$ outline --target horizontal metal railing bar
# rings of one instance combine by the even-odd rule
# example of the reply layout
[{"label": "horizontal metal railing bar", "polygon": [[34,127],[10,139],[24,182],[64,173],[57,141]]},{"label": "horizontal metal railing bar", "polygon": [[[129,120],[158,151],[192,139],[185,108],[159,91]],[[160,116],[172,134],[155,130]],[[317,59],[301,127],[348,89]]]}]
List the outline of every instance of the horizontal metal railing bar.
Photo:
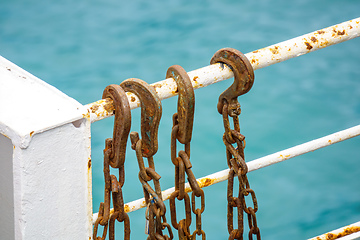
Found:
[{"label": "horizontal metal railing bar", "polygon": [[[330,145],[355,137],[360,135],[360,125],[359,125],[313,140],[278,152],[266,156],[249,162],[247,162],[248,170],[249,172],[257,170],[295,157],[306,153],[311,152]],[[205,187],[227,180],[229,172],[229,169],[226,169],[196,180],[201,188]],[[142,208],[146,206],[144,197],[143,198],[127,203],[124,207],[126,212],[130,212],[135,211]],[[164,201],[169,199],[171,194],[175,191],[174,187],[162,191],[162,197]],[[192,191],[189,183],[186,183],[185,188],[186,193]],[[93,216],[93,223],[97,218],[97,212]]]},{"label": "horizontal metal railing bar", "polygon": [[[354,223],[344,227],[334,230],[329,232],[310,239],[308,240],[319,240],[338,239],[344,239],[343,237],[345,236],[349,236],[349,237],[345,239],[359,239],[357,238],[360,237],[360,235],[356,234],[356,237],[355,234],[353,233],[359,233],[360,231],[360,221],[355,223]],[[354,235],[355,236],[351,237],[348,235],[354,234]]]},{"label": "horizontal metal railing bar", "polygon": [[[276,44],[245,54],[255,70],[296,57],[336,44],[355,38],[360,36],[360,18],[356,18],[348,21],[319,30]],[[217,64],[211,65],[189,72],[188,73],[195,90],[233,77],[233,73],[228,66],[221,67],[218,62]],[[114,109],[112,100],[100,100],[84,106],[86,110],[84,117],[89,118],[91,123],[111,116]],[[177,87],[175,81],[171,78],[151,84],[155,89],[161,100],[177,95]],[[139,107],[140,103],[137,97],[131,93],[127,93],[131,109]]]}]

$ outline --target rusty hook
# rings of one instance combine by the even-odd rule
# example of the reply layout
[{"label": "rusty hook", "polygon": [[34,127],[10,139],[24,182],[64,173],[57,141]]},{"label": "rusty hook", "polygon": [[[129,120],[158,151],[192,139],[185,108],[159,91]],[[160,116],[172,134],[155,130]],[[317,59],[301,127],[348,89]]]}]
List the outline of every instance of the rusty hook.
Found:
[{"label": "rusty hook", "polygon": [[220,114],[222,114],[222,110],[225,100],[229,105],[229,115],[232,117],[236,116],[240,114],[240,105],[237,100],[237,97],[246,93],[250,90],[253,84],[254,80],[254,72],[252,66],[246,56],[239,51],[235,49],[231,48],[224,48],[217,51],[211,59],[210,64],[221,63],[227,64],[233,72],[234,76],[234,83],[226,90],[220,95],[219,100],[217,107]]},{"label": "rusty hook", "polygon": [[154,88],[150,85],[144,81],[139,79],[134,78],[130,78],[122,82],[120,85],[126,92],[131,92],[138,96],[141,104],[141,126],[142,148],[142,152],[143,156],[148,158],[152,156],[157,152],[158,148],[158,129],[162,113],[162,109],[161,102]]},{"label": "rusty hook", "polygon": [[124,164],[125,158],[126,147],[127,141],[131,126],[131,113],[129,104],[128,99],[125,92],[119,85],[111,84],[105,88],[102,98],[104,99],[108,98],[112,99],[115,107],[115,115],[113,135],[113,139],[107,139],[107,146],[111,146],[110,161],[110,165],[114,168],[118,168]]},{"label": "rusty hook", "polygon": [[187,73],[181,66],[177,65],[172,65],[174,66],[169,67],[166,74],[166,78],[173,78],[177,84],[178,94],[179,95],[178,100],[178,105],[177,110],[179,127],[179,131],[177,135],[178,140],[183,144],[189,143],[191,141],[193,125],[194,113],[195,101],[195,97],[193,87],[190,79]]}]

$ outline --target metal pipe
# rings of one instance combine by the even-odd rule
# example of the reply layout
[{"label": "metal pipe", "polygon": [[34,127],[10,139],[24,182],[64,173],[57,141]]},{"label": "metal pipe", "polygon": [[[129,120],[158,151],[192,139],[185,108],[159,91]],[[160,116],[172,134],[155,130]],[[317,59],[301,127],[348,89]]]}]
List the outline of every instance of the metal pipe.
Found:
[{"label": "metal pipe", "polygon": [[[245,54],[255,70],[296,57],[336,44],[355,38],[360,36],[360,17],[343,23],[309,33],[286,41],[263,48],[249,53]],[[233,73],[226,65],[222,67],[219,62],[218,64],[210,65],[187,73],[188,74],[195,89],[207,86],[233,77]],[[111,100],[100,100],[84,106],[86,112],[83,116],[93,122],[109,117],[113,114],[114,107]],[[177,86],[174,79],[170,78],[151,84],[155,89],[161,100],[177,95]],[[131,109],[139,107],[140,103],[137,97],[133,93],[128,93],[128,97]]]},{"label": "metal pipe", "polygon": [[[328,135],[324,137],[307,142],[272,154],[249,162],[247,164],[249,172],[257,170],[273,164],[278,163],[303,154],[343,141],[360,135],[360,125],[359,125]],[[205,187],[227,180],[229,172],[229,169],[226,169],[196,180],[201,188]],[[135,211],[146,206],[144,197],[143,198],[127,203],[124,207],[126,212],[130,212]],[[166,190],[162,192],[162,196],[164,201],[169,199],[171,194],[175,191],[175,187]],[[185,192],[191,192],[191,188],[188,182],[185,186]],[[97,219],[97,213],[93,214],[93,219]]]},{"label": "metal pipe", "polygon": [[[355,223],[354,223],[344,227],[334,230],[319,236],[309,239],[310,240],[327,240],[340,239],[345,236],[360,232],[360,221]],[[352,238],[345,238],[348,239],[359,239],[356,237],[359,237],[360,235],[356,234],[357,235]]]}]

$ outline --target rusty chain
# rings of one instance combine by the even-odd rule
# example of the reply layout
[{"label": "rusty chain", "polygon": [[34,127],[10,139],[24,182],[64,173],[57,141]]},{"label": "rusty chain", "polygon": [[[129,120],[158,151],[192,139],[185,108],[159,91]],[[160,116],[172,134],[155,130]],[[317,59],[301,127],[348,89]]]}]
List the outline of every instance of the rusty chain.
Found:
[{"label": "rusty chain", "polygon": [[[225,132],[223,136],[223,141],[226,147],[227,163],[230,169],[228,180],[227,198],[228,202],[227,224],[229,235],[229,239],[243,239],[244,224],[243,226],[244,211],[248,215],[249,235],[249,239],[253,239],[253,235],[256,235],[257,239],[260,240],[260,231],[257,225],[256,214],[258,207],[257,200],[254,192],[251,188],[246,174],[248,171],[244,156],[245,138],[240,132],[240,126],[238,117],[241,112],[241,108],[237,99],[240,95],[244,94],[250,90],[254,81],[254,75],[252,67],[248,60],[242,53],[237,50],[229,48],[224,48],[216,52],[211,60],[210,64],[218,63],[227,64],[232,70],[234,74],[234,83],[220,95],[217,108],[221,115],[222,113]],[[238,175],[239,187],[238,197],[234,197],[234,192],[233,188],[235,175]],[[233,208],[237,208],[238,229],[234,229],[233,218]],[[245,199],[250,193],[254,207],[247,207]],[[234,129],[231,129],[230,125],[229,116],[232,117]],[[232,144],[236,144],[236,149]]]},{"label": "rusty chain", "polygon": [[[173,126],[171,136],[171,158],[172,162],[175,166],[175,191],[171,195],[169,201],[170,201],[171,221],[174,228],[178,230],[179,239],[196,239],[196,235],[201,235],[203,240],[206,239],[205,233],[202,229],[201,216],[205,209],[205,203],[204,192],[199,186],[191,169],[192,166],[190,160],[190,143],[192,135],[195,101],[194,91],[189,77],[184,69],[178,65],[173,65],[167,71],[166,78],[173,78],[176,82],[179,95],[177,111],[173,116]],[[185,208],[185,218],[177,222],[176,214],[175,197],[180,201],[184,200]],[[190,199],[188,195],[185,191],[185,174],[187,175],[189,183],[193,191],[191,199],[191,208],[190,205]],[[196,216],[196,230],[191,234],[189,228],[191,224],[191,210]],[[176,148],[177,140],[184,145],[184,151],[180,150],[177,157],[177,152]],[[196,208],[195,197],[200,197],[201,201],[201,208]]]},{"label": "rusty chain", "polygon": [[[95,240],[104,240],[106,236],[109,230],[109,239],[111,240],[115,239],[115,221],[124,222],[124,239],[130,239],[130,221],[128,216],[124,209],[124,203],[122,190],[125,180],[125,172],[124,168],[126,145],[131,125],[131,115],[129,103],[125,91],[118,85],[113,84],[106,87],[103,93],[103,99],[108,98],[113,100],[115,108],[115,117],[113,134],[113,138],[106,139],[104,153],[104,170],[105,186],[104,201],[100,204],[98,217],[94,225],[93,238]],[[119,182],[115,175],[110,175],[110,166],[119,170]],[[99,224],[104,227],[102,237],[98,237],[97,235]],[[112,199],[114,208],[114,212],[110,214],[110,207],[111,199],[110,194],[112,194]]]},{"label": "rusty chain", "polygon": [[[108,98],[113,100],[115,108],[115,116],[113,138],[106,139],[104,153],[104,177],[105,181],[104,202],[100,203],[98,216],[94,225],[93,239],[104,240],[109,232],[109,240],[115,239],[115,221],[124,222],[124,239],[130,239],[130,220],[124,208],[124,202],[122,190],[125,180],[125,171],[124,167],[126,146],[131,124],[131,114],[126,92],[131,92],[138,96],[141,104],[141,140],[137,132],[130,133],[131,147],[135,151],[139,167],[139,179],[143,188],[146,205],[146,232],[149,240],[173,240],[172,230],[165,217],[166,209],[162,196],[160,181],[161,176],[155,171],[154,156],[158,149],[157,134],[162,112],[161,102],[153,87],[139,79],[132,78],[126,80],[119,85],[110,85],[104,89],[103,99]],[[237,98],[251,89],[254,81],[254,75],[252,67],[247,58],[239,51],[229,48],[225,48],[216,52],[211,60],[211,64],[217,63],[226,64],[231,68],[234,74],[234,83],[220,95],[217,109],[222,116],[225,132],[223,136],[223,141],[226,147],[227,163],[230,169],[228,178],[227,197],[227,225],[230,239],[243,239],[244,227],[244,211],[247,215],[249,230],[249,239],[253,239],[254,234],[258,240],[261,239],[256,217],[258,206],[255,192],[251,189],[247,176],[248,171],[244,156],[245,138],[240,132],[239,116],[241,112],[241,108]],[[173,116],[173,126],[171,136],[171,160],[175,167],[175,190],[169,198],[170,205],[171,223],[178,232],[180,240],[195,240],[198,235],[204,240],[206,236],[202,228],[202,214],[205,209],[205,197],[191,169],[192,165],[190,159],[190,144],[192,135],[195,101],[194,91],[189,77],[184,69],[175,64],[168,69],[166,76],[175,80],[179,94],[177,112]],[[180,201],[184,200],[185,210],[185,218],[177,222],[175,198]],[[189,196],[185,190],[185,174],[192,190],[191,203]],[[191,217],[191,210],[196,218],[196,229],[190,233]],[[234,179],[237,175],[239,184],[238,196],[234,196]],[[119,171],[119,178],[110,174],[110,166]],[[234,226],[234,208],[237,208],[237,230]],[[250,195],[253,206],[247,206],[245,198]],[[177,151],[177,141],[184,145],[184,150]],[[97,236],[99,225],[103,226],[102,236]],[[200,208],[196,208],[196,198],[200,198]],[[111,199],[113,203],[114,211],[110,212]],[[148,168],[144,163],[144,157],[147,158]],[[232,130],[229,117],[233,119]],[[153,182],[154,189],[150,186],[149,182]],[[162,232],[167,229],[168,235]]]},{"label": "rusty chain", "polygon": [[[136,132],[130,132],[131,146],[134,151],[135,149],[139,167],[139,179],[143,187],[144,195],[147,207],[148,217],[147,215],[148,225],[147,230],[148,239],[154,240],[155,239],[163,240],[173,239],[172,231],[169,224],[167,223],[165,215],[166,211],[165,204],[163,203],[161,189],[159,180],[161,177],[155,170],[155,166],[153,157],[158,149],[157,134],[162,112],[161,102],[155,91],[155,89],[147,83],[139,79],[132,78],[124,81],[120,85],[125,91],[133,93],[139,97],[141,105],[141,139],[139,138],[139,134]],[[148,161],[148,167],[145,166],[143,157],[146,157]],[[155,188],[155,190],[150,186],[149,181],[152,181]],[[168,231],[168,235],[162,233],[166,228]]]}]

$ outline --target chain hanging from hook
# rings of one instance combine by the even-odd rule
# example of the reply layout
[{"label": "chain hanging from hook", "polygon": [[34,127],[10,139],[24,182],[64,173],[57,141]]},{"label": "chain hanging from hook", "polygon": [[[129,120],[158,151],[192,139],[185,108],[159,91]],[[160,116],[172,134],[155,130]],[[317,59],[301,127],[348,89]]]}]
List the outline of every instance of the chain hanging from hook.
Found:
[{"label": "chain hanging from hook", "polygon": [[[217,63],[226,64],[231,68],[234,74],[234,83],[220,95],[217,107],[220,114],[222,114],[225,131],[223,137],[223,141],[226,147],[227,163],[230,169],[228,180],[227,198],[228,202],[227,224],[229,235],[229,239],[243,239],[243,219],[244,211],[247,215],[249,228],[249,239],[253,239],[253,235],[256,235],[257,239],[260,240],[260,231],[257,225],[256,214],[258,206],[255,193],[251,188],[247,176],[248,169],[245,160],[244,154],[245,142],[245,138],[240,132],[240,126],[238,117],[241,112],[241,108],[237,98],[241,95],[247,93],[252,87],[254,80],[253,68],[247,58],[238,50],[230,48],[224,48],[216,52],[209,63],[213,64]],[[235,175],[237,175],[239,182],[239,188],[238,197],[234,197],[234,192],[233,188]],[[233,208],[237,208],[238,229],[234,229],[233,222]],[[253,207],[247,207],[245,199],[250,193],[253,204]],[[229,116],[233,119],[234,130],[230,126]],[[232,145],[236,143],[237,149]]]},{"label": "chain hanging from hook", "polygon": [[[98,217],[94,225],[93,238],[95,240],[104,240],[106,236],[109,227],[109,239],[111,240],[115,239],[115,221],[124,222],[124,239],[130,239],[130,221],[128,216],[124,209],[124,203],[122,190],[125,180],[125,172],[124,168],[126,147],[128,137],[131,125],[131,114],[128,99],[124,90],[118,85],[113,84],[106,87],[103,93],[103,99],[108,98],[113,100],[115,108],[115,118],[114,123],[113,138],[106,139],[104,153],[104,168],[105,188],[104,201],[100,204]],[[110,175],[110,166],[119,171],[119,179],[118,181],[115,175]],[[104,227],[102,237],[97,237],[97,235],[99,224]],[[114,212],[110,214],[110,205],[111,199],[110,194],[112,194]]]},{"label": "chain hanging from hook", "polygon": [[[179,92],[177,112],[173,116],[173,125],[171,137],[171,159],[175,167],[175,192],[171,194],[170,199],[171,221],[174,228],[178,230],[179,238],[180,240],[187,239],[196,239],[196,235],[201,235],[203,240],[206,240],[205,233],[202,229],[201,216],[205,209],[205,199],[203,190],[199,186],[191,169],[192,166],[190,160],[190,143],[192,135],[195,101],[194,91],[189,77],[184,69],[178,65],[173,65],[167,71],[166,78],[173,78],[177,84],[178,94]],[[184,200],[185,206],[185,218],[177,222],[176,214],[175,197],[180,201]],[[188,195],[185,191],[185,172],[188,177],[189,184],[193,190],[190,209],[190,200]],[[191,235],[189,228],[191,224],[191,210],[196,216],[196,229]],[[180,150],[177,158],[176,141],[177,140],[184,145],[184,151]],[[200,197],[201,201],[201,208],[196,208],[195,197]]]},{"label": "chain hanging from hook", "polygon": [[[155,166],[153,158],[158,149],[158,141],[157,139],[158,129],[162,113],[161,101],[157,95],[154,88],[144,81],[133,78],[124,81],[119,85],[127,92],[131,92],[138,96],[141,104],[141,139],[139,138],[139,134],[136,132],[130,132],[131,146],[133,150],[135,150],[140,171],[139,172],[139,179],[142,184],[147,207],[146,216],[148,223],[147,229],[148,239],[152,240],[157,239],[174,239],[170,225],[167,223],[165,215],[166,211],[165,205],[162,199],[161,189],[159,180],[161,177],[155,170]],[[143,157],[146,157],[148,161],[148,167],[145,166]],[[155,190],[150,186],[149,181],[153,181]],[[163,234],[165,227],[168,231],[169,235]]]}]

